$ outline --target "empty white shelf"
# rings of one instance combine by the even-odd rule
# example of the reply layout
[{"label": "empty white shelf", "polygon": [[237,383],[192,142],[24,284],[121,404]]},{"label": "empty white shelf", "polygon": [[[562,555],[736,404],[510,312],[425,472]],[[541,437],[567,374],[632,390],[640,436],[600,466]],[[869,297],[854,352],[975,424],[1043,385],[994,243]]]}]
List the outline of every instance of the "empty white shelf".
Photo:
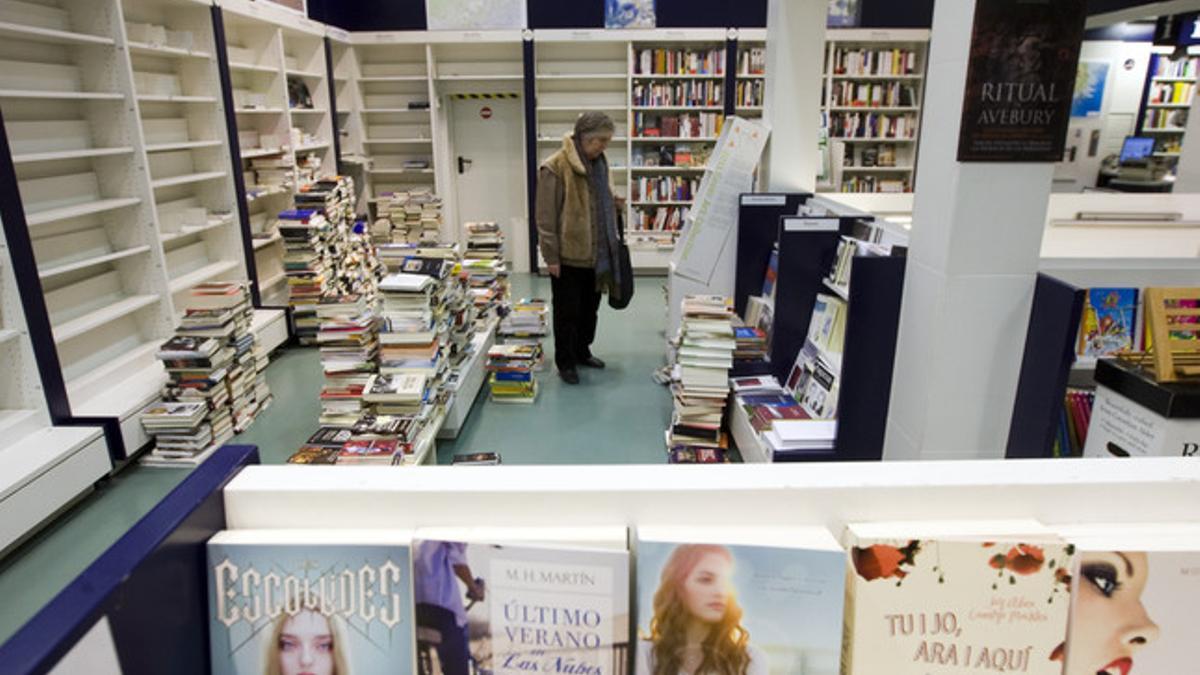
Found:
[{"label": "empty white shelf", "polygon": [[329,142],[319,142],[298,146],[294,149],[296,153],[322,149],[327,148],[331,145]]},{"label": "empty white shelf", "polygon": [[54,29],[31,26],[8,22],[0,22],[0,35],[32,41],[67,44],[115,45],[115,41],[111,38]]},{"label": "empty white shelf", "polygon": [[142,102],[161,103],[215,103],[217,98],[209,96],[175,95],[138,95],[137,100]]},{"label": "empty white shelf", "polygon": [[218,228],[231,223],[232,221],[232,216],[228,216],[223,218],[211,220],[205,225],[185,228],[179,232],[165,233],[160,236],[160,241],[165,244],[186,237]]},{"label": "empty white shelf", "polygon": [[262,66],[253,64],[234,62],[230,62],[229,65],[230,70],[249,72],[255,72],[276,74],[279,72],[279,68],[267,66]]},{"label": "empty white shelf", "polygon": [[434,172],[432,168],[422,169],[407,169],[400,167],[402,168],[376,168],[370,169],[370,173],[381,174],[431,174]]},{"label": "empty white shelf", "polygon": [[80,159],[111,156],[133,153],[133,148],[128,146],[121,147],[101,148],[88,148],[72,150],[55,151],[18,154],[11,156],[14,164]]},{"label": "empty white shelf", "polygon": [[240,155],[242,159],[249,159],[276,155],[286,153],[286,148],[255,148],[251,149],[241,150]]},{"label": "empty white shelf", "polygon": [[410,138],[380,138],[364,139],[363,143],[370,145],[398,145],[419,144],[421,145],[432,144],[432,139],[416,137]]},{"label": "empty white shelf", "polygon": [[37,410],[25,409],[0,409],[0,438],[12,440],[17,439],[44,427],[45,423]]},{"label": "empty white shelf", "polygon": [[618,105],[604,105],[582,106],[541,106],[537,107],[537,112],[580,112],[596,110],[601,111],[625,111],[627,107],[623,104]]},{"label": "empty white shelf", "polygon": [[194,51],[175,47],[155,45],[132,41],[128,41],[127,44],[130,52],[144,54],[160,56],[187,57],[202,59],[208,59],[212,56],[209,52],[201,51]]},{"label": "empty white shelf", "polygon": [[255,250],[260,250],[282,240],[282,236],[277,233],[268,238],[253,238],[253,246]]},{"label": "empty white shelf", "polygon": [[208,172],[201,172],[152,180],[151,184],[154,189],[219,179],[227,175],[226,171],[212,171]]},{"label": "empty white shelf", "polygon": [[0,329],[0,346],[16,339],[20,334],[19,332],[14,330]]},{"label": "empty white shelf", "polygon": [[67,100],[121,100],[125,98],[124,94],[112,92],[59,91],[47,90],[30,90],[0,89],[0,98],[18,99],[22,98],[26,99]]},{"label": "empty white shelf", "polygon": [[[423,75],[413,75],[409,76],[367,76],[356,78],[360,82],[423,82],[427,80],[427,76]],[[334,78],[337,79],[346,79],[344,78]]]},{"label": "empty white shelf", "polygon": [[60,344],[116,320],[145,308],[159,301],[159,296],[153,295],[138,295],[122,299],[111,304],[55,326],[53,331],[56,344]]},{"label": "empty white shelf", "polygon": [[382,108],[368,108],[361,110],[365,114],[427,114],[431,112],[431,108],[391,108],[386,107]]},{"label": "empty white shelf", "polygon": [[187,290],[203,282],[230,271],[236,268],[238,264],[236,261],[218,261],[169,281],[169,289],[172,294]]},{"label": "empty white shelf", "polygon": [[274,107],[270,108],[238,108],[234,111],[238,114],[282,114],[285,110],[282,108],[277,108]]},{"label": "empty white shelf", "polygon": [[550,74],[540,74],[536,75],[536,79],[543,80],[625,80],[628,76],[624,73],[593,73],[571,74],[562,74],[552,73]]},{"label": "empty white shelf", "polygon": [[261,285],[261,290],[265,290],[273,287],[285,281],[286,279],[286,273],[281,272],[264,280]]},{"label": "empty white shelf", "polygon": [[289,76],[312,78],[320,78],[325,77],[325,73],[314,71],[305,71],[301,70],[287,69],[285,73]]},{"label": "empty white shelf", "polygon": [[516,81],[525,79],[523,75],[495,74],[496,75],[480,74],[478,75],[438,75],[435,79],[442,81]]},{"label": "empty white shelf", "polygon": [[115,261],[149,252],[151,247],[144,245],[127,249],[51,267],[39,270],[39,278],[45,279],[96,265]]},{"label": "empty white shelf", "polygon": [[327,110],[322,108],[290,108],[290,111],[294,114],[300,113],[305,114],[323,114],[327,112]]},{"label": "empty white shelf", "polygon": [[142,201],[137,198],[114,198],[93,201],[26,214],[26,220],[28,225],[32,226],[45,224],[86,215],[96,214],[137,205]]},{"label": "empty white shelf", "polygon": [[219,140],[198,140],[196,141],[190,141],[149,145],[145,148],[147,153],[167,152],[221,146],[222,142]]}]

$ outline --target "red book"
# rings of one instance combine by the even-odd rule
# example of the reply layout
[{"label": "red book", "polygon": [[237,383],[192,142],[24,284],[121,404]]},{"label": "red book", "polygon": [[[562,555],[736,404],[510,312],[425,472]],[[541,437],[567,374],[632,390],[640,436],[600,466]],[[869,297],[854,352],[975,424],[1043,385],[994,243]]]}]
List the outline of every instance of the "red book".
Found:
[{"label": "red book", "polygon": [[771,428],[775,420],[799,420],[810,419],[809,415],[798,405],[785,407],[763,405],[754,407],[751,419],[751,425],[757,431],[762,432]]}]

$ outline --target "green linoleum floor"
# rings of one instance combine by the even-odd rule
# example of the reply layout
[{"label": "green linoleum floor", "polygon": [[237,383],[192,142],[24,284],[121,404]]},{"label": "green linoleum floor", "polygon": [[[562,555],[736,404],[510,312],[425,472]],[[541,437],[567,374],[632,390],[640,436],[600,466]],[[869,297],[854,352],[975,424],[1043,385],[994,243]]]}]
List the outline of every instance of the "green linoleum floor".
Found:
[{"label": "green linoleum floor", "polygon": [[[438,463],[448,463],[455,452],[499,451],[505,464],[573,464],[664,463],[663,432],[670,418],[671,400],[665,388],[652,381],[651,373],[663,364],[665,316],[661,277],[640,277],[632,306],[619,312],[602,305],[595,354],[608,362],[607,370],[582,370],[580,386],[564,385],[554,371],[552,338],[546,339],[547,367],[538,374],[542,392],[533,406],[491,404],[482,391],[457,440],[438,440]],[[0,597],[7,598],[0,616],[0,641],[5,640],[55,594],[149,510],[187,474],[187,470],[130,467],[100,486],[24,545],[0,561]],[[275,401],[236,442],[258,445],[263,463],[281,463],[316,430],[321,379],[318,351],[296,347],[276,355],[267,373]],[[551,297],[549,280],[518,274],[512,280],[513,297]]]}]

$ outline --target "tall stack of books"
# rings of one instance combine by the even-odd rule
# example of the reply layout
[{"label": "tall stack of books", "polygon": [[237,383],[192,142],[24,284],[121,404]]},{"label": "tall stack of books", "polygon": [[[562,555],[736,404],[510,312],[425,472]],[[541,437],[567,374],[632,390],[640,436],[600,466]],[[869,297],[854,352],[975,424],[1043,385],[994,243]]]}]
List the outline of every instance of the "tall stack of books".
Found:
[{"label": "tall stack of books", "polygon": [[317,311],[320,322],[320,329],[317,335],[325,381],[321,394],[322,413],[320,419],[322,426],[347,428],[355,425],[364,411],[363,392],[370,376],[376,372],[379,347],[377,322],[374,310],[361,295],[336,296],[328,295],[322,298]]},{"label": "tall stack of books", "polygon": [[443,352],[444,334],[446,329],[439,280],[427,274],[399,272],[386,276],[380,286],[382,298],[380,344],[380,374],[392,376],[417,375],[422,376],[423,388],[432,394],[432,400],[422,399],[420,409],[413,412],[423,427],[434,416],[437,393],[436,385],[445,374],[447,365]]},{"label": "tall stack of books", "polygon": [[450,348],[449,358],[452,371],[451,378],[462,377],[461,367],[470,359],[477,315],[476,308],[470,294],[469,277],[458,261],[452,263],[451,272],[444,282],[446,286],[445,300],[448,328],[448,341]]},{"label": "tall stack of books", "polygon": [[467,275],[470,295],[477,312],[477,323],[484,323],[497,316],[499,308],[505,301],[508,295],[507,272],[503,261],[491,259],[468,259],[463,259],[462,266]]},{"label": "tall stack of books", "polygon": [[728,447],[728,438],[722,429],[724,410],[729,391],[728,372],[733,365],[733,354],[737,346],[734,334],[732,300],[721,296],[686,296],[682,303],[682,320],[672,377],[674,411],[671,426],[666,432],[666,442],[670,460],[678,462],[683,458],[696,455],[699,449],[706,449],[704,453],[722,455]]},{"label": "tall stack of books", "polygon": [[327,292],[339,295],[364,295],[370,303],[376,291],[379,268],[369,234],[364,225],[359,228],[355,222],[353,179],[347,176],[327,176],[303,185],[294,197],[296,210],[319,212],[327,222],[329,228],[325,239],[326,259],[329,265],[326,287]]},{"label": "tall stack of books", "polygon": [[439,243],[442,220],[442,203],[440,198],[435,195],[427,188],[418,188],[408,191],[391,193],[381,209],[381,215],[385,214],[391,226],[391,242],[396,243],[403,243],[427,245]]},{"label": "tall stack of books", "polygon": [[458,244],[441,243],[433,245],[425,245],[401,243],[376,243],[375,248],[375,254],[382,267],[388,272],[401,271],[401,265],[409,258],[413,257],[441,259],[456,263],[462,260],[462,247]]},{"label": "tall stack of books", "polygon": [[488,352],[487,369],[490,373],[489,379],[490,399],[497,403],[513,403],[532,404],[536,399],[539,389],[534,370],[541,368],[543,357],[541,344],[502,344],[491,347]]},{"label": "tall stack of books", "polygon": [[321,211],[295,209],[281,212],[278,216],[279,220],[278,228],[285,244],[284,267],[288,279],[289,303],[292,310],[293,327],[301,344],[315,344],[319,325],[317,308],[321,298],[327,291],[332,265],[328,242],[333,234],[331,225]]},{"label": "tall stack of books", "polygon": [[[159,441],[161,446],[146,457],[142,463],[154,466],[196,465],[213,450],[247,428],[271,396],[259,371],[254,336],[250,328],[252,313],[247,285],[243,282],[208,282],[197,286],[188,297],[186,310],[175,337],[163,344],[158,353],[170,377],[163,393],[164,404],[150,412],[143,424],[149,433],[163,436]],[[184,403],[202,404],[206,413],[197,419],[195,406],[172,405]]]}]

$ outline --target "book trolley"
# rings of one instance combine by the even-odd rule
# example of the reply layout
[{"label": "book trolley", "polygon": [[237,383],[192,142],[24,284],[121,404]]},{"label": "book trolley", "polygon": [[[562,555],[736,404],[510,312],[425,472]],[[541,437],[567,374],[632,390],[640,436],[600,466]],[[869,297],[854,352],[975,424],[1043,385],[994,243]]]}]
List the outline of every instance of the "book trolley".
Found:
[{"label": "book trolley", "polygon": [[[100,672],[106,658],[128,675],[208,673],[209,651],[205,541],[219,530],[248,528],[341,527],[352,518],[360,528],[439,526],[588,526],[592,525],[755,526],[820,525],[836,532],[847,522],[877,519],[906,520],[953,518],[1037,518],[1049,525],[1154,521],[1181,524],[1200,511],[1200,465],[1185,459],[1167,458],[1122,462],[1111,460],[1056,460],[875,463],[830,463],[802,466],[594,467],[585,473],[573,467],[435,467],[382,472],[368,468],[259,466],[254,446],[226,446],[204,463],[0,648],[6,672],[22,675],[49,673],[64,655],[89,658],[89,672]],[[725,508],[710,508],[716,498]]]},{"label": "book trolley", "polygon": [[[742,313],[749,297],[760,289],[772,249],[778,246],[778,277],[776,281],[774,323],[769,360],[736,363],[732,376],[769,374],[784,382],[804,343],[816,296],[821,293],[838,293],[849,303],[840,387],[837,436],[832,452],[773,457],[778,461],[881,460],[890,393],[905,266],[903,254],[886,257],[855,257],[850,291],[831,288],[825,281],[843,235],[850,235],[875,218],[827,200],[802,194],[742,195],[739,210],[735,308]],[[746,461],[770,461],[764,454],[760,459],[742,449]],[[801,207],[813,215],[795,215]]]}]

